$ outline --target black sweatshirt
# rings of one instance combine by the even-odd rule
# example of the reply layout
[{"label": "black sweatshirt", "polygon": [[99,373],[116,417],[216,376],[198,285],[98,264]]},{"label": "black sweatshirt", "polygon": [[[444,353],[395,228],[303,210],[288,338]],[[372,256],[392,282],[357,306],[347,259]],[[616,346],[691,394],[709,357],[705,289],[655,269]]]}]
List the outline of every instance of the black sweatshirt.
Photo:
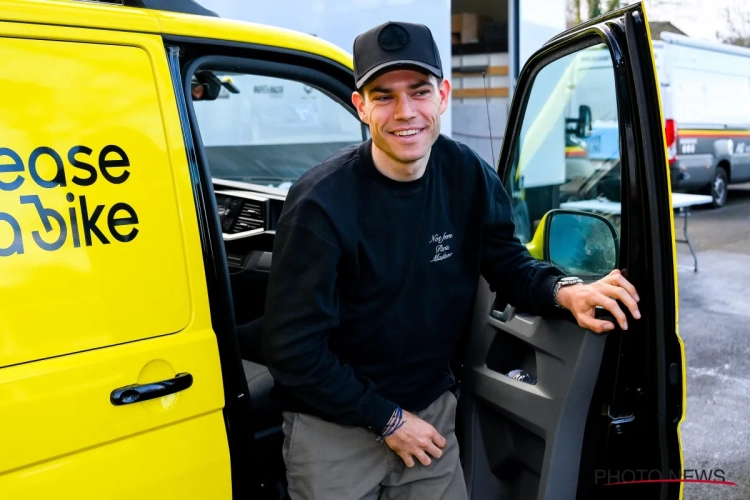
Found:
[{"label": "black sweatshirt", "polygon": [[515,237],[511,202],[496,172],[467,146],[441,135],[433,146],[425,174],[420,179],[401,183],[382,175],[372,163],[371,140],[344,149],[306,173],[290,189],[276,231],[264,322],[264,357],[276,384],[273,395],[282,410],[311,414],[338,424],[362,426],[378,434],[383,430],[397,405],[413,413],[425,408],[455,383],[449,364],[470,313],[481,273],[501,299],[532,313],[543,314],[554,309],[553,287],[560,270],[535,260]]}]

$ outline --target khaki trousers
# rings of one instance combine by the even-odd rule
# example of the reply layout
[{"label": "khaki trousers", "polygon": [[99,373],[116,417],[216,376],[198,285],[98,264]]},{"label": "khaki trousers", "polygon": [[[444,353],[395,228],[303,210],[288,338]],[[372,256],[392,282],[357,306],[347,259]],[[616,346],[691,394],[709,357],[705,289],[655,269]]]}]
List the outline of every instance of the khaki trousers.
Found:
[{"label": "khaki trousers", "polygon": [[432,463],[426,467],[415,459],[415,467],[408,468],[400,457],[384,443],[379,443],[374,434],[360,427],[348,427],[334,424],[306,414],[284,412],[284,435],[283,456],[286,464],[289,496],[295,500],[468,500],[455,432],[456,398],[451,392],[446,392],[417,415],[432,425],[447,441],[442,457],[438,459],[430,456]]}]

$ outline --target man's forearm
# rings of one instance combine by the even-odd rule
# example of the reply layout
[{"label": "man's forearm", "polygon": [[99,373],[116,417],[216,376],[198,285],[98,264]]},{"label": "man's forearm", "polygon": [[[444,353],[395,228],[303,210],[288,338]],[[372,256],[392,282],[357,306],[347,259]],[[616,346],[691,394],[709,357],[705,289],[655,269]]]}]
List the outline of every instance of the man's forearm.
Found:
[{"label": "man's forearm", "polygon": [[531,256],[522,245],[508,242],[494,244],[495,251],[485,251],[482,273],[493,291],[503,298],[505,302],[530,313],[540,315],[554,310],[555,306],[554,297],[554,285],[558,278],[565,275],[554,266],[538,261]]},{"label": "man's forearm", "polygon": [[369,429],[378,434],[383,431],[397,406],[379,395],[371,384],[359,380],[350,366],[341,364],[334,354],[329,351],[320,334],[312,332],[300,335],[300,330],[296,331],[292,340],[287,331],[275,330],[272,325],[264,343],[264,349],[267,365],[272,375],[291,395],[328,416],[334,422],[346,425],[358,425]]},{"label": "man's forearm", "polygon": [[322,237],[323,231],[314,232],[304,227],[281,222],[278,226],[271,274],[268,285],[264,323],[263,346],[265,361],[274,379],[290,394],[339,423],[367,427],[378,433],[385,427],[396,405],[377,394],[373,386],[357,377],[351,366],[342,364],[328,346],[328,335],[339,323],[336,275],[340,251],[332,241],[333,237]]}]

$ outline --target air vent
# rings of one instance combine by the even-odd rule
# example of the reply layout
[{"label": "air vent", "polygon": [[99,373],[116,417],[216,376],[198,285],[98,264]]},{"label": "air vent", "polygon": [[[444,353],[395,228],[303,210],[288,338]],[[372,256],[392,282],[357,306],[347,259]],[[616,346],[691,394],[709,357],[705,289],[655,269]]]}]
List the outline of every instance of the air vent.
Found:
[{"label": "air vent", "polygon": [[229,233],[234,234],[265,228],[265,223],[266,207],[265,202],[247,199],[242,201],[242,206]]}]

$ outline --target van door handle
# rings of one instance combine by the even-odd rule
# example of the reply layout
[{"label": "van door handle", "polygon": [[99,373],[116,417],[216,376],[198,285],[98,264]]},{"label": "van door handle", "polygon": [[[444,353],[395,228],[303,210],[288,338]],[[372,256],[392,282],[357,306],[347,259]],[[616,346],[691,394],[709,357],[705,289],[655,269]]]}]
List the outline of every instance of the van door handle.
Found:
[{"label": "van door handle", "polygon": [[193,378],[190,373],[179,373],[174,378],[157,382],[146,384],[137,384],[116,389],[111,393],[110,398],[111,403],[116,406],[131,404],[158,398],[184,390],[192,386]]}]

